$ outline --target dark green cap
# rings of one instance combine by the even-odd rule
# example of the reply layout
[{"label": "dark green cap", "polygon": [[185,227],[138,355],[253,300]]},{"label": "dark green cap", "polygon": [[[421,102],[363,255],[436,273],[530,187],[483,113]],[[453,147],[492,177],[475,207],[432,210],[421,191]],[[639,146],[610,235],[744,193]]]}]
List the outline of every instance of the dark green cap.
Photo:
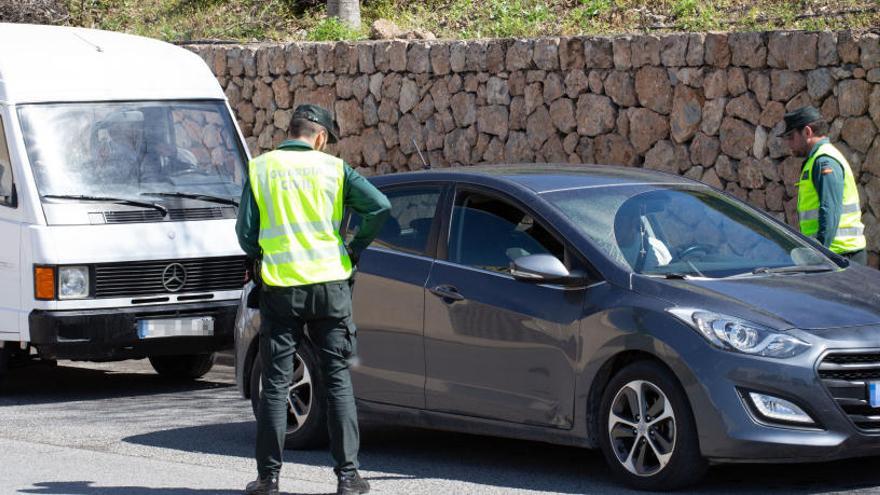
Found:
[{"label": "dark green cap", "polygon": [[336,143],[339,138],[339,128],[332,114],[325,109],[319,106],[311,104],[304,104],[296,107],[292,115],[291,119],[304,119],[313,122],[322,126],[328,131],[329,143]]},{"label": "dark green cap", "polygon": [[797,109],[784,115],[785,129],[782,135],[784,136],[804,127],[823,118],[819,110],[812,106],[806,106]]}]

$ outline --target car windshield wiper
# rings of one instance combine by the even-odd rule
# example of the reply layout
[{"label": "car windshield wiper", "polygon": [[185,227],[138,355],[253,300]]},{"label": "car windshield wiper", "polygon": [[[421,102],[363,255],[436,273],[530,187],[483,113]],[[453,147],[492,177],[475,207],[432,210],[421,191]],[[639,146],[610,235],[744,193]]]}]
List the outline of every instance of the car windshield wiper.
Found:
[{"label": "car windshield wiper", "polygon": [[766,267],[760,267],[755,269],[750,273],[755,274],[765,274],[788,273],[812,273],[832,271],[834,268],[832,266],[825,264],[819,265],[797,265],[777,267],[772,268]]},{"label": "car windshield wiper", "polygon": [[131,199],[102,196],[80,195],[46,194],[41,196],[43,198],[76,200],[83,201],[93,201],[110,202],[114,203],[158,210],[162,215],[163,217],[167,215],[168,209],[156,203]]},{"label": "car windshield wiper", "polygon": [[140,195],[148,195],[166,197],[175,197],[200,200],[235,206],[239,206],[239,202],[233,199],[204,194],[181,192],[145,192]]}]

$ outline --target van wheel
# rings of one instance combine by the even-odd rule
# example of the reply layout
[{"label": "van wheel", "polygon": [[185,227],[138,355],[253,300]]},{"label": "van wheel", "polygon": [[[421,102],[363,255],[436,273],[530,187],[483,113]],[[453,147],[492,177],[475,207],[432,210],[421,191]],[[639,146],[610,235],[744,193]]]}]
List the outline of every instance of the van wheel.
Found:
[{"label": "van wheel", "polygon": [[149,361],[156,372],[161,376],[172,379],[185,380],[193,380],[201,377],[210,371],[215,361],[216,353],[210,353],[208,354],[180,355],[164,356],[153,356],[149,357]]},{"label": "van wheel", "polygon": [[9,364],[11,352],[10,349],[4,348],[0,348],[0,386],[3,382],[9,369]]},{"label": "van wheel", "polygon": [[674,490],[697,482],[705,474],[707,463],[700,453],[696,428],[691,410],[684,391],[670,371],[656,362],[640,361],[627,366],[612,378],[603,395],[600,407],[600,447],[612,472],[624,483],[641,490]]},{"label": "van wheel", "polygon": [[[328,441],[328,434],[326,418],[326,402],[322,376],[318,367],[317,357],[308,345],[300,345],[294,359],[293,381],[289,389],[287,404],[287,426],[285,446],[291,449],[311,449],[325,446]],[[259,417],[260,400],[262,389],[262,362],[259,352],[254,359],[249,386],[252,407],[255,417]]]}]

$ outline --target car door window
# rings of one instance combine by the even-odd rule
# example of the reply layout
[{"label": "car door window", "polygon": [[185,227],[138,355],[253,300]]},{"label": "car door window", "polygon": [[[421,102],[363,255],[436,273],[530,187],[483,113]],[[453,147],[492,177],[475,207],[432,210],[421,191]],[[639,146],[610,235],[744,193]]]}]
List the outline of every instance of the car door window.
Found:
[{"label": "car door window", "polygon": [[448,249],[448,258],[451,262],[491,271],[508,273],[511,262],[519,257],[536,254],[550,254],[564,262],[565,247],[545,228],[530,215],[512,204],[489,196],[477,193],[465,193],[458,196],[453,210]]},{"label": "car door window", "polygon": [[14,206],[14,186],[11,161],[6,139],[4,124],[1,116],[0,119],[0,205],[5,206]]},{"label": "car door window", "polygon": [[[419,255],[425,255],[429,252],[428,243],[441,191],[440,186],[429,186],[425,187],[393,189],[384,191],[391,204],[390,214],[374,241],[373,245],[387,249]],[[346,237],[349,241],[358,231],[360,221],[359,215],[353,214],[349,223]]]}]

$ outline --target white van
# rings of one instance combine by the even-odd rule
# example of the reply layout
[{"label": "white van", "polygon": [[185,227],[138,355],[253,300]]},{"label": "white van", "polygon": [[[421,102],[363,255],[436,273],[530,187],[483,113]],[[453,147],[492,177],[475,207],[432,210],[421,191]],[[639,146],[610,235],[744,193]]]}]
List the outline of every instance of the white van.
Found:
[{"label": "white van", "polygon": [[196,378],[210,370],[216,350],[232,346],[233,325],[246,263],[233,229],[249,155],[220,85],[202,59],[187,50],[152,39],[87,29],[0,23],[0,371],[16,361],[65,359],[102,361],[148,358],[157,372],[171,377]]}]

